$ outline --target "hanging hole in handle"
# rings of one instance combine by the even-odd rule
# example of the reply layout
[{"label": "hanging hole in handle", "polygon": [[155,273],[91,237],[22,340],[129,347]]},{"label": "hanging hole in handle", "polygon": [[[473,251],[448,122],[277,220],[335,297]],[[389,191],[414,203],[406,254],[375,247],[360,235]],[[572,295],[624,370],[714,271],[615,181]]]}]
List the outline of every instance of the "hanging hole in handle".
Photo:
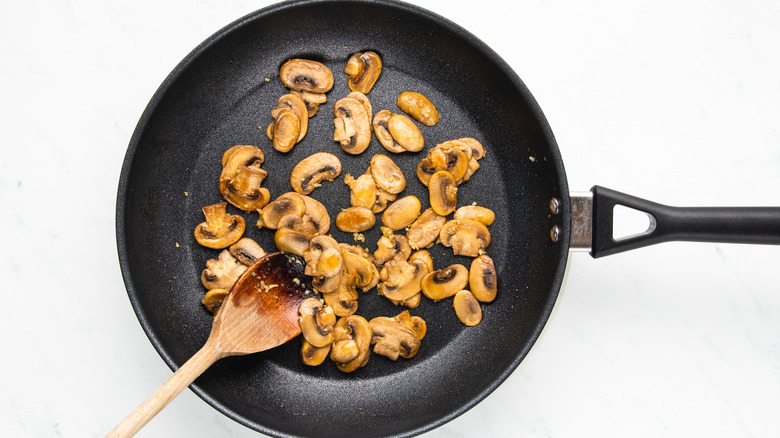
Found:
[{"label": "hanging hole in handle", "polygon": [[613,208],[613,224],[612,237],[615,242],[618,242],[650,234],[655,230],[657,223],[655,217],[649,213],[622,205],[616,204]]}]

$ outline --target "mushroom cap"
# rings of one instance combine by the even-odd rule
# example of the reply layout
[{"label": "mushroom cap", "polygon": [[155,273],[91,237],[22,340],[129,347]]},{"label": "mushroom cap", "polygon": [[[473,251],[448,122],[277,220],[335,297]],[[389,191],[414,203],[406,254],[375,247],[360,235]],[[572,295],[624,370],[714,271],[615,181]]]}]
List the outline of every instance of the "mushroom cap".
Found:
[{"label": "mushroom cap", "polygon": [[484,157],[485,153],[484,147],[482,145],[479,141],[473,138],[469,137],[464,137],[457,140],[466,144],[471,148],[472,152],[472,158],[477,159],[475,160],[480,160]]},{"label": "mushroom cap", "polygon": [[366,257],[356,252],[344,250],[345,244],[340,244],[345,269],[347,274],[354,275],[356,279],[356,286],[361,288],[364,292],[372,288],[378,284],[380,275],[378,270],[374,264]]},{"label": "mushroom cap", "polygon": [[388,122],[394,113],[389,110],[382,110],[373,117],[372,125],[375,135],[382,146],[389,151],[395,153],[401,153],[407,150],[394,139],[388,128]]},{"label": "mushroom cap", "polygon": [[422,205],[419,199],[413,195],[408,195],[392,203],[384,212],[381,219],[383,225],[395,231],[403,229],[409,226],[419,217]]},{"label": "mushroom cap", "polygon": [[418,152],[422,150],[425,144],[423,135],[419,128],[407,116],[400,114],[392,114],[387,121],[387,129],[390,134],[396,143],[400,145],[405,151],[414,152]]},{"label": "mushroom cap", "polygon": [[432,246],[439,237],[440,231],[447,221],[446,217],[438,214],[432,208],[428,208],[420,214],[418,218],[411,224],[407,230],[406,237],[412,249],[417,249],[426,248]]},{"label": "mushroom cap", "polygon": [[457,186],[453,175],[446,171],[438,171],[430,177],[428,188],[431,208],[437,215],[446,216],[455,211],[457,204]]},{"label": "mushroom cap", "polygon": [[380,56],[372,50],[360,53],[355,53],[350,56],[344,69],[344,73],[348,74],[348,86],[350,90],[357,91],[367,94],[373,87],[382,71],[382,61]]},{"label": "mushroom cap", "polygon": [[479,256],[480,251],[485,249],[490,243],[491,238],[487,227],[483,224],[474,220],[466,219],[459,219],[449,221],[445,224],[440,233],[440,239],[442,244],[448,247],[452,247],[455,255],[462,255],[471,257],[475,257]]},{"label": "mushroom cap", "polygon": [[411,91],[403,91],[397,98],[397,106],[403,111],[419,122],[426,126],[433,126],[439,122],[440,115],[433,103],[427,97],[420,93]]},{"label": "mushroom cap", "polygon": [[255,211],[264,207],[270,201],[270,192],[261,185],[267,174],[265,170],[252,166],[252,167],[241,164],[238,168],[236,172],[233,176],[220,179],[219,184],[219,189],[224,199],[243,211]]},{"label": "mushroom cap", "polygon": [[355,155],[364,152],[370,143],[371,137],[371,119],[363,103],[356,99],[349,97],[345,97],[336,102],[334,106],[334,141],[338,141],[345,152]]},{"label": "mushroom cap", "polygon": [[466,326],[474,326],[480,323],[482,319],[482,310],[479,302],[469,290],[460,290],[455,295],[453,301],[453,307],[459,320]]},{"label": "mushroom cap", "polygon": [[284,85],[292,90],[301,91],[308,91],[314,93],[324,93],[328,91],[332,88],[334,80],[333,75],[329,68],[323,64],[315,61],[303,59],[290,59],[281,66],[280,71],[280,78]]},{"label": "mushroom cap", "polygon": [[468,144],[459,140],[451,140],[437,145],[429,151],[426,156],[418,165],[416,171],[418,179],[426,186],[429,184],[430,177],[437,171],[446,171],[450,173],[457,182],[461,182],[469,169],[469,162],[472,155],[472,150]]},{"label": "mushroom cap", "polygon": [[477,221],[487,226],[491,226],[495,219],[495,213],[491,210],[487,208],[475,205],[467,205],[469,206],[464,206],[457,209],[454,214],[453,219],[469,219]]},{"label": "mushroom cap", "polygon": [[479,302],[492,302],[495,298],[497,294],[497,273],[492,259],[487,255],[483,254],[473,260],[469,272],[469,287],[472,293]]},{"label": "mushroom cap", "polygon": [[377,249],[373,254],[375,264],[379,269],[387,262],[393,259],[398,259],[407,260],[411,254],[412,250],[405,236],[394,234],[392,230],[386,227],[381,227],[383,236],[378,239],[377,244]]},{"label": "mushroom cap", "polygon": [[269,203],[259,211],[259,217],[257,223],[257,228],[262,228],[277,229],[282,218],[292,215],[302,217],[306,210],[306,206],[305,201],[297,194],[290,191],[279,196],[273,201]]},{"label": "mushroom cap", "polygon": [[372,333],[372,344],[374,344],[374,353],[385,356],[395,361],[399,356],[408,359],[414,357],[420,349],[420,340],[414,332],[397,321],[388,317],[381,316],[372,319],[369,323]]},{"label": "mushroom cap", "polygon": [[409,260],[410,263],[416,260],[420,260],[425,263],[427,268],[428,272],[434,271],[433,260],[428,250],[417,250],[410,255]]},{"label": "mushroom cap", "polygon": [[336,216],[336,225],[339,230],[353,233],[365,231],[373,227],[376,221],[375,215],[370,209],[363,207],[350,207],[343,210]]},{"label": "mushroom cap", "polygon": [[406,186],[406,180],[400,168],[394,163],[392,159],[385,155],[381,154],[376,154],[371,158],[369,170],[378,188],[379,188],[391,194],[397,194],[404,190]]},{"label": "mushroom cap", "polygon": [[[357,315],[349,315],[339,319],[334,328],[334,341],[331,352],[331,358],[336,364],[338,369],[344,372],[352,372],[361,367],[366,365],[368,361],[372,336],[372,330],[367,320],[361,316]],[[340,358],[344,346],[350,346],[349,342],[339,343],[342,341],[353,341],[359,353],[350,360],[346,362],[342,362],[335,360]],[[345,355],[348,357],[352,355]]]},{"label": "mushroom cap", "polygon": [[315,289],[324,293],[335,291],[339,286],[342,277],[341,273],[343,266],[343,259],[337,242],[329,236],[317,235],[309,241],[309,247],[303,254],[304,260],[306,261],[305,274],[313,277],[312,283]]},{"label": "mushroom cap", "polygon": [[333,291],[321,293],[325,303],[333,309],[336,315],[341,317],[351,315],[357,311],[358,305],[358,293],[356,289],[356,276],[349,274],[342,274],[339,281]]},{"label": "mushroom cap", "polygon": [[245,237],[238,240],[236,243],[229,247],[229,253],[244,265],[249,266],[265,255],[265,252],[260,245],[250,238]]},{"label": "mushroom cap", "polygon": [[363,207],[373,209],[376,202],[378,191],[377,187],[370,173],[367,173],[360,176],[356,179],[349,174],[345,175],[344,181],[350,188],[350,205],[353,207]]},{"label": "mushroom cap", "polygon": [[276,119],[282,110],[286,108],[292,111],[299,118],[299,134],[296,143],[301,141],[306,135],[308,128],[308,110],[306,104],[299,95],[293,93],[289,93],[280,97],[277,102],[277,107],[271,111],[271,115]]},{"label": "mushroom cap", "polygon": [[315,347],[324,347],[331,344],[333,340],[333,327],[336,321],[336,316],[332,308],[323,305],[319,299],[311,297],[305,300],[301,303],[298,310],[299,318],[299,323],[304,339]]},{"label": "mushroom cap", "polygon": [[245,222],[240,216],[228,214],[226,210],[227,203],[223,202],[206,206],[202,208],[206,221],[198,225],[194,231],[194,235],[197,242],[203,246],[214,249],[223,249],[237,242],[242,236],[245,229]]},{"label": "mushroom cap", "polygon": [[230,148],[223,153],[221,160],[222,167],[223,167],[220,178],[232,178],[240,165],[259,168],[264,163],[264,154],[259,148],[249,145],[237,145]]},{"label": "mushroom cap", "polygon": [[330,153],[324,152],[317,152],[302,160],[294,167],[290,175],[290,183],[292,188],[299,194],[307,195],[313,191],[324,180],[333,181],[341,172],[342,167],[338,157]]},{"label": "mushroom cap", "polygon": [[206,267],[201,274],[201,282],[205,288],[209,290],[216,289],[231,289],[239,277],[248,267],[243,264],[230,254],[229,250],[222,250],[216,259],[211,259],[206,262]]},{"label": "mushroom cap", "polygon": [[317,366],[322,364],[329,355],[331,348],[331,343],[324,347],[315,347],[304,339],[302,341],[301,356],[303,363],[309,366]]},{"label": "mushroom cap", "polygon": [[272,135],[273,146],[277,151],[285,153],[290,151],[299,140],[300,134],[302,130],[302,124],[301,120],[294,110],[287,108],[283,108],[278,112],[273,125],[273,137]]},{"label": "mushroom cap", "polygon": [[373,108],[367,96],[363,93],[359,91],[352,91],[345,97],[355,99],[363,105],[370,122],[373,115]]},{"label": "mushroom cap", "polygon": [[394,259],[387,262],[383,267],[380,273],[380,278],[384,281],[379,288],[379,293],[392,301],[401,303],[411,298],[421,291],[421,286],[423,278],[429,273],[426,263],[418,259],[410,262],[403,260]]},{"label": "mushroom cap", "polygon": [[210,313],[215,314],[217,313],[229,291],[229,289],[221,289],[211,289],[206,293],[201,301],[203,305]]},{"label": "mushroom cap", "polygon": [[429,273],[422,279],[422,291],[425,296],[436,301],[447,298],[454,295],[459,291],[465,288],[468,282],[468,269],[462,265],[458,264],[454,264],[443,269]]},{"label": "mushroom cap", "polygon": [[302,232],[287,228],[280,228],[275,231],[274,239],[275,245],[279,251],[292,253],[302,257],[309,246],[310,241],[310,237]]},{"label": "mushroom cap", "polygon": [[330,230],[331,220],[326,207],[319,201],[307,195],[298,194],[299,197],[303,199],[306,207],[304,218],[308,217],[317,228],[319,234],[325,234]]},{"label": "mushroom cap", "polygon": [[421,341],[424,338],[427,332],[427,325],[423,318],[416,316],[412,316],[408,310],[405,310],[400,313],[392,318],[394,320],[398,322],[405,327],[413,331]]}]

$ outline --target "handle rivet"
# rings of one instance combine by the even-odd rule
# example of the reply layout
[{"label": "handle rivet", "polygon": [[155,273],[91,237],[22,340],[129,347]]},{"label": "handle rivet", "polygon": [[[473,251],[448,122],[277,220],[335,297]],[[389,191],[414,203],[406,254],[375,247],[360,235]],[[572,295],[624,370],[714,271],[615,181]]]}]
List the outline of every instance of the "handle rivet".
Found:
[{"label": "handle rivet", "polygon": [[556,225],[557,226],[553,226],[550,232],[550,235],[552,242],[556,243],[559,239],[560,235],[560,228]]},{"label": "handle rivet", "polygon": [[558,215],[560,211],[560,203],[558,199],[553,197],[550,201],[549,205],[550,211],[553,215]]}]

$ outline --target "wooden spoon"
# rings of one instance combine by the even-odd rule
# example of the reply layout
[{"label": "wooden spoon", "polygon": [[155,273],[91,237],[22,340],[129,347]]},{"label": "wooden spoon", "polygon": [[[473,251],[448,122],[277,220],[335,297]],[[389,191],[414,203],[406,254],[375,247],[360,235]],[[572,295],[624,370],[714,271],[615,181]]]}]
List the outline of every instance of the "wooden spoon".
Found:
[{"label": "wooden spoon", "polygon": [[295,255],[284,253],[274,253],[262,257],[244,272],[227,295],[215,317],[210,335],[204,346],[185,363],[155,392],[110,432],[107,437],[128,437],[134,435],[171,401],[217,360],[227,356],[248,354],[267,350],[287,342],[301,332],[298,320],[298,309],[301,302],[314,294],[309,276],[304,275],[305,262]]}]

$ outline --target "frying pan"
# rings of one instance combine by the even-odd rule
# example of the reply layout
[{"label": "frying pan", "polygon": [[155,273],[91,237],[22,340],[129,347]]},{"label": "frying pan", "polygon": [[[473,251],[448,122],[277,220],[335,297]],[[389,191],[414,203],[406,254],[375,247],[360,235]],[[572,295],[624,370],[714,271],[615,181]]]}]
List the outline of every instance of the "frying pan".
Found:
[{"label": "frying pan", "polygon": [[[333,70],[336,83],[327,96],[330,104],[349,93],[342,67],[351,53],[371,49],[381,54],[386,68],[369,96],[375,111],[395,108],[395,96],[408,88],[430,97],[443,115],[439,125],[423,129],[428,146],[465,135],[479,139],[487,151],[475,176],[459,188],[458,205],[476,203],[495,210],[497,221],[490,229],[493,240],[488,250],[500,276],[497,300],[483,307],[483,323],[469,329],[458,322],[449,302],[425,302],[411,312],[426,319],[429,331],[416,358],[395,362],[374,355],[367,366],[352,374],[343,374],[328,364],[312,369],[300,363],[298,340],[256,355],[223,359],[198,379],[191,389],[215,408],[248,427],[273,436],[410,436],[435,428],[468,410],[500,385],[523,360],[546,323],[560,288],[570,248],[588,249],[596,257],[670,239],[779,243],[778,209],[680,209],[667,207],[599,187],[585,194],[570,195],[562,161],[553,134],[536,102],[516,74],[489,48],[459,26],[418,7],[390,1],[295,1],[269,7],[236,21],[209,38],[182,61],[154,94],[132,137],[120,178],[117,207],[117,241],[121,268],[131,302],[141,324],[157,351],[171,368],[177,368],[201,347],[209,332],[212,317],[200,304],[204,290],[198,279],[206,261],[218,254],[195,243],[191,230],[203,220],[201,206],[221,201],[217,186],[222,151],[236,144],[254,144],[266,152],[267,187],[274,197],[290,190],[287,177],[295,164],[315,151],[327,150],[340,157],[346,175],[364,172],[373,153],[387,153],[376,141],[360,156],[345,155],[332,139],[331,105],[325,104],[311,120],[308,134],[288,155],[273,151],[263,131],[277,98],[286,92],[278,79],[279,66],[291,57],[321,60]],[[616,203],[651,213],[653,228],[638,238],[616,241],[611,236],[611,210]],[[333,213],[349,206],[347,186],[338,179],[315,190],[312,195]],[[427,207],[427,192],[413,172],[423,153],[391,155],[409,181],[405,194],[417,195]],[[361,296],[358,313],[368,318],[396,314],[402,310],[371,292]],[[471,261],[438,244],[430,249],[436,268]],[[250,227],[256,216],[232,210],[248,220],[247,234],[267,250],[274,249],[272,233]],[[373,251],[380,232],[376,229],[366,232],[366,245]],[[351,243],[352,237],[333,228],[333,237]]]}]

